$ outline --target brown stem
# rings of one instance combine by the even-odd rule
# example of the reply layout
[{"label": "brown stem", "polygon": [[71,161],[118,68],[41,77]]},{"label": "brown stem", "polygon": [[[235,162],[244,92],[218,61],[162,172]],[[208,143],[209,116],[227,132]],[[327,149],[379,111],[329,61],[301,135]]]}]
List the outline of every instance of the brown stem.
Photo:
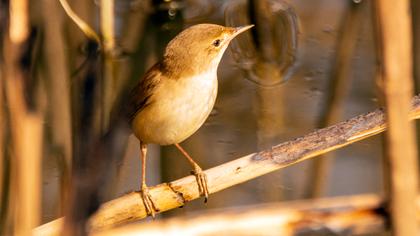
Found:
[{"label": "brown stem", "polygon": [[374,1],[377,38],[378,59],[380,63],[378,74],[382,82],[386,109],[386,117],[389,123],[389,127],[385,137],[386,144],[386,148],[385,152],[387,160],[387,166],[385,175],[388,175],[388,195],[390,202],[392,230],[394,235],[418,235],[418,226],[416,220],[416,211],[414,205],[418,190],[418,174],[417,151],[415,131],[413,123],[409,123],[407,118],[410,110],[409,101],[413,91],[412,68],[412,43],[410,9],[410,0],[404,0],[397,1],[387,0],[382,0],[380,1]]},{"label": "brown stem", "polygon": [[[333,61],[334,62],[330,74],[330,86],[326,100],[325,108],[322,112],[322,117],[319,123],[319,128],[322,128],[340,121],[342,111],[345,106],[344,103],[352,77],[350,75],[351,63],[356,45],[363,14],[363,7],[366,3],[354,3],[349,0],[349,6],[343,20],[337,46],[337,52]],[[314,162],[313,173],[310,174],[308,180],[308,197],[318,197],[322,196],[326,189],[325,183],[328,178],[328,175],[333,164],[332,156],[326,156],[328,157],[317,159]]]}]

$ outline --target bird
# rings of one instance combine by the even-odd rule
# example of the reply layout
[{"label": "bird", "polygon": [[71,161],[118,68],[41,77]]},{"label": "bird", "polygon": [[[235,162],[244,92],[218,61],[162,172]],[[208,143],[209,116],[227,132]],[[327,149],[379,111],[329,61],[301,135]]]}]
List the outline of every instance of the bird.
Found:
[{"label": "bird", "polygon": [[206,176],[202,169],[185,150],[181,147],[180,143],[187,139],[201,127],[211,112],[215,103],[218,89],[217,72],[218,66],[229,44],[235,37],[254,26],[229,27],[213,24],[198,24],[187,28],[174,37],[166,46],[162,59],[149,69],[130,92],[127,113],[134,134],[139,141],[140,147],[141,171],[141,187],[140,192],[147,214],[153,217],[159,210],[151,198],[146,181],[146,161],[148,144],[168,145],[175,145],[193,167],[192,173],[196,176],[199,194],[207,200],[209,193]]}]

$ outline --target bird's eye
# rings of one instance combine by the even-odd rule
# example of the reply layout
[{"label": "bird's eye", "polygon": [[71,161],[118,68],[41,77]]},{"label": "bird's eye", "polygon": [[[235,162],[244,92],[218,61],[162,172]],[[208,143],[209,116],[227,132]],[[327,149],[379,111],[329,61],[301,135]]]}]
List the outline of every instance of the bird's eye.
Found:
[{"label": "bird's eye", "polygon": [[219,39],[215,39],[217,40],[214,40],[212,44],[214,44],[212,45],[216,47],[220,46],[221,40]]}]

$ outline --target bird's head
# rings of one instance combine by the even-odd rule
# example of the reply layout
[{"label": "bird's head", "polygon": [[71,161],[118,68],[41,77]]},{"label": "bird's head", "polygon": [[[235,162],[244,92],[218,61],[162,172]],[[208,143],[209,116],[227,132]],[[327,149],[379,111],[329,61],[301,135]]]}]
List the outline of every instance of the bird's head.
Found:
[{"label": "bird's head", "polygon": [[254,26],[250,25],[241,27],[226,27],[214,24],[199,24],[190,27],[178,34],[175,38],[170,41],[165,50],[163,62],[168,72],[173,74],[173,76],[185,76],[197,74],[210,70],[216,70],[221,59],[231,40],[241,33]]}]

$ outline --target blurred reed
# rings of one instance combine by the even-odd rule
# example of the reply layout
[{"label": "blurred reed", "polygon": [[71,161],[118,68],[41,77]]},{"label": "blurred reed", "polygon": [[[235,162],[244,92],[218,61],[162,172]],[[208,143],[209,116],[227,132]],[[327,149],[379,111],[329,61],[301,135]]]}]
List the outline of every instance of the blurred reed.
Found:
[{"label": "blurred reed", "polygon": [[377,53],[379,64],[377,76],[383,92],[386,110],[386,117],[389,124],[389,129],[385,136],[385,149],[387,188],[387,196],[390,206],[392,235],[418,235],[419,229],[416,219],[415,200],[418,193],[418,172],[417,149],[414,125],[408,121],[409,111],[409,100],[413,92],[412,43],[412,32],[409,0],[394,1],[390,0],[374,1],[374,8],[376,28]]},{"label": "blurred reed", "polygon": [[[8,220],[9,205],[10,173],[10,158],[6,155],[7,139],[8,141],[7,134],[9,133],[9,129],[7,124],[6,107],[2,105],[5,104],[5,96],[4,83],[6,76],[4,68],[4,64],[3,57],[0,57],[0,105],[1,103],[0,112],[0,234],[5,234],[7,230]],[[0,1],[0,48],[3,49],[3,39],[5,34],[7,34],[7,20],[8,16],[7,12],[9,10],[5,1]]]},{"label": "blurred reed", "polygon": [[115,60],[115,56],[116,52],[115,49],[116,45],[115,36],[115,5],[114,0],[100,0],[100,27],[102,38],[102,42],[103,50],[102,48],[103,58],[104,62],[102,68],[103,78],[102,83],[102,95],[101,93],[102,101],[101,113],[102,127],[102,132],[105,132],[108,128],[110,120],[110,116],[113,104],[118,93],[118,86],[116,86],[118,81],[117,77]]},{"label": "blurred reed", "polygon": [[[5,107],[2,105],[5,103],[4,94],[4,82],[6,77],[3,66],[2,62],[0,60],[0,124],[0,235],[5,233],[6,220],[8,208],[8,192],[9,186],[8,184],[10,176],[10,170],[9,159],[6,155],[6,135],[8,130],[7,125]],[[0,2],[0,35],[5,34],[4,30],[6,27],[4,23],[5,17],[3,19],[4,9],[2,12],[3,6],[3,2]]]},{"label": "blurred reed", "polygon": [[[127,235],[170,235],[174,234],[187,235],[274,235],[293,235],[373,235],[386,229],[386,216],[382,208],[383,204],[382,199],[375,195],[356,195],[350,196],[282,202],[275,202],[250,206],[234,207],[194,212],[185,217],[176,217],[166,220],[129,225],[91,233],[96,236]],[[415,211],[420,212],[418,204]]]},{"label": "blurred reed", "polygon": [[30,60],[34,51],[36,33],[31,31],[29,21],[29,10],[28,1],[24,0],[10,1],[9,20],[10,18],[9,32],[2,35],[3,39],[4,61],[2,66],[5,72],[4,88],[5,92],[12,140],[10,153],[11,161],[11,188],[8,193],[11,200],[8,209],[13,219],[13,228],[5,234],[12,233],[15,235],[30,235],[33,228],[40,223],[41,207],[41,159],[43,147],[43,126],[44,106],[32,101],[37,100],[34,88],[30,86],[34,79],[30,72],[31,65]]},{"label": "blurred reed", "polygon": [[[412,18],[413,40],[413,67],[415,87],[415,93],[416,93],[420,92],[420,65],[420,52],[420,26],[419,28],[420,20],[420,1],[413,0],[411,2],[412,14]],[[417,124],[417,129],[420,130],[420,128]],[[418,141],[420,140],[417,136]],[[417,133],[420,134],[420,132]]]},{"label": "blurred reed", "polygon": [[[352,81],[352,77],[350,73],[352,66],[352,61],[354,57],[354,53],[356,46],[365,7],[367,4],[363,2],[347,1],[347,5],[345,11],[340,27],[339,35],[338,35],[335,53],[332,66],[328,76],[329,86],[326,90],[325,102],[321,112],[320,119],[318,123],[318,128],[322,128],[330,125],[339,122],[345,105],[344,103],[350,88]],[[308,176],[306,197],[313,198],[321,197],[325,194],[330,172],[334,164],[333,159],[333,153],[329,153],[327,157],[316,159],[313,164],[313,169]]]},{"label": "blurred reed", "polygon": [[73,148],[72,119],[71,109],[70,82],[69,56],[66,49],[67,46],[65,42],[63,27],[64,23],[61,7],[57,1],[53,0],[42,0],[42,8],[44,12],[51,12],[48,14],[42,14],[45,31],[45,37],[43,46],[45,57],[45,65],[50,65],[45,67],[45,75],[48,86],[47,92],[50,99],[49,115],[51,121],[50,131],[52,137],[51,144],[53,152],[52,155],[56,157],[57,163],[59,163],[60,175],[60,209],[59,213],[63,215],[65,204],[62,203],[67,202],[68,190],[70,184],[70,180],[72,165]]},{"label": "blurred reed", "polygon": [[[236,1],[230,2],[225,13],[225,19],[228,25],[232,27],[240,25],[254,24],[255,25],[250,32],[242,35],[232,42],[231,50],[233,58],[237,66],[242,69],[246,78],[256,84],[256,94],[254,102],[256,117],[257,134],[256,141],[258,150],[263,150],[274,144],[281,136],[281,132],[285,126],[285,100],[283,88],[281,84],[289,79],[296,63],[297,51],[298,26],[297,19],[294,9],[285,2],[280,0],[248,0],[246,1]],[[257,192],[259,199],[265,199],[270,201],[282,199],[282,189],[277,187],[272,187],[272,182],[281,183],[281,173],[268,176],[264,179],[259,181],[260,190]],[[266,180],[271,177],[271,181]]]}]

